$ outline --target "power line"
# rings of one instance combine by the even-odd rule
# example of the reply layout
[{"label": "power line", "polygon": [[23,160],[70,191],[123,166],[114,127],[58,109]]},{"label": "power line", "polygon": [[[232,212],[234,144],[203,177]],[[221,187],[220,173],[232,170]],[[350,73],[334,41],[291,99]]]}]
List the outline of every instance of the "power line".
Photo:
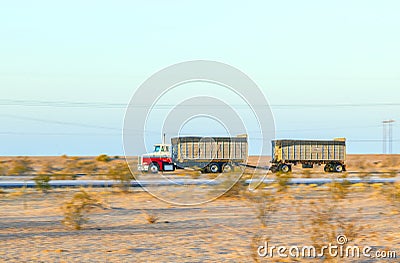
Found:
[{"label": "power line", "polygon": [[62,121],[45,119],[28,117],[24,116],[13,115],[7,114],[0,114],[0,116],[11,118],[15,119],[28,120],[45,123],[49,123],[61,125],[73,126],[89,128],[107,129],[110,130],[119,130],[121,129],[111,127],[96,125],[87,124],[83,123],[71,122]]},{"label": "power line", "polygon": [[[62,133],[40,132],[20,132],[6,131],[4,132],[0,132],[0,135],[6,135],[27,136],[31,135],[35,136],[121,136],[121,134],[115,133]],[[347,142],[356,143],[380,143],[384,140],[380,139],[351,139],[351,138],[346,140]],[[252,140],[266,140],[265,138],[257,137],[251,137],[250,135],[249,139]],[[400,142],[400,139],[392,139],[393,142]]]},{"label": "power line", "polygon": [[[15,106],[38,107],[50,107],[71,108],[69,107],[78,108],[112,108],[121,109],[129,107],[132,108],[148,108],[150,105],[130,105],[126,103],[92,102],[74,101],[54,101],[32,100],[0,99],[0,106]],[[278,109],[305,108],[329,108],[334,107],[338,108],[355,107],[395,107],[400,106],[400,103],[340,103],[336,104],[271,104],[270,107]],[[208,107],[222,108],[226,106],[222,105],[197,104],[195,105],[180,105],[179,107]],[[158,104],[153,107],[153,109],[169,109],[178,105],[174,104]],[[227,106],[238,108],[249,108],[249,105],[243,104],[233,104]],[[254,108],[269,106],[267,105],[250,105]]]}]

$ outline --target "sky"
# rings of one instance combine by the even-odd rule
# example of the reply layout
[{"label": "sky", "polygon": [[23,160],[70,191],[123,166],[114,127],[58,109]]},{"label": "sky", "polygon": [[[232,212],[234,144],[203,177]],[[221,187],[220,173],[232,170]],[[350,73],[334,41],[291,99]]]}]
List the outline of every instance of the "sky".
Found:
[{"label": "sky", "polygon": [[[382,120],[393,119],[393,153],[400,153],[400,15],[400,2],[396,0],[347,0],[325,1],[314,0],[250,1],[163,1],[159,0],[137,1],[55,1],[45,0],[27,1],[2,1],[0,9],[0,155],[97,155],[101,153],[123,155],[122,133],[125,109],[136,89],[155,72],[179,62],[202,59],[223,62],[239,69],[257,83],[269,102],[274,116],[277,138],[315,139],[348,138],[348,153],[382,153]],[[157,134],[148,140],[161,141]],[[216,90],[215,96],[224,93]]]}]

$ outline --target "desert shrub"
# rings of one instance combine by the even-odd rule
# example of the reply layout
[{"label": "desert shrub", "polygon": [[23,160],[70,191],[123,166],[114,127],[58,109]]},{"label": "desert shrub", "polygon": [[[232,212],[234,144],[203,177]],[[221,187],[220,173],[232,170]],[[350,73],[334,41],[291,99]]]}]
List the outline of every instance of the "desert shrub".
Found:
[{"label": "desert shrub", "polygon": [[88,175],[94,175],[98,170],[98,166],[92,161],[79,161],[77,165],[80,169],[81,172],[84,173]]},{"label": "desert shrub", "polygon": [[277,189],[278,192],[283,192],[287,191],[287,190],[289,186],[289,182],[292,177],[293,176],[289,173],[282,173],[278,172],[277,174],[276,172],[276,180],[278,188]]},{"label": "desert shrub", "polygon": [[236,179],[234,174],[228,174],[223,180],[220,184],[216,186],[218,191],[229,189],[220,197],[223,198],[242,198],[242,193],[246,190],[246,186],[242,180],[238,180]]},{"label": "desert shrub", "polygon": [[8,174],[8,168],[9,170],[8,166],[4,165],[5,164],[0,164],[0,176],[3,176]]},{"label": "desert shrub", "polygon": [[385,169],[384,172],[384,174],[380,176],[382,177],[387,178],[392,178],[397,176],[399,171],[397,169],[393,169],[393,168],[391,169]]},{"label": "desert shrub", "polygon": [[47,192],[51,187],[49,183],[50,181],[50,176],[47,174],[39,174],[32,179],[34,180],[37,189],[42,191],[43,192]]},{"label": "desert shrub", "polygon": [[144,212],[143,214],[146,220],[149,224],[155,224],[159,219],[159,217],[153,214],[151,214]]},{"label": "desert shrub", "polygon": [[312,174],[310,169],[306,169],[306,168],[302,170],[302,177],[307,178],[311,178],[311,174]]},{"label": "desert shrub", "polygon": [[22,158],[19,158],[13,161],[12,162],[11,167],[8,171],[8,175],[26,175],[31,173],[31,172],[35,170],[33,169],[31,160],[30,160],[26,157]]},{"label": "desert shrub", "polygon": [[60,156],[62,157],[60,158],[66,159],[69,157],[65,154],[64,154]]},{"label": "desert shrub", "polygon": [[54,168],[50,162],[48,162],[44,163],[41,167],[40,172],[39,170],[39,174],[45,175],[49,175],[53,174],[56,170],[56,168]]},{"label": "desert shrub", "polygon": [[81,172],[81,167],[79,166],[79,162],[78,162],[74,160],[67,160],[65,161],[63,169],[56,172],[55,172],[53,176],[59,180],[72,180],[76,179],[77,175],[77,174]]},{"label": "desert shrub", "polygon": [[118,160],[120,157],[118,156],[114,156],[114,159]]},{"label": "desert shrub", "polygon": [[120,182],[119,183],[119,187],[124,190],[128,190],[130,185],[131,180],[135,180],[135,178],[132,174],[127,163],[125,162],[120,162],[114,165],[115,166],[110,167],[107,173],[107,177],[112,180]]},{"label": "desert shrub", "polygon": [[255,206],[257,219],[258,219],[262,228],[264,228],[268,226],[270,222],[269,221],[274,213],[278,210],[279,203],[280,197],[279,198],[280,193],[275,192],[271,189],[265,190],[267,189],[258,189],[258,190],[251,192],[246,193],[246,199],[248,200]]},{"label": "desert shrub", "polygon": [[349,181],[345,180],[341,181],[343,182],[338,182],[336,181],[329,184],[328,185],[328,189],[330,190],[333,201],[339,201],[344,199],[347,197],[351,190],[351,184]]},{"label": "desert shrub", "polygon": [[96,157],[96,161],[101,162],[107,162],[111,161],[111,159],[108,155],[104,154],[102,154]]},{"label": "desert shrub", "polygon": [[382,191],[383,195],[386,196],[388,203],[394,208],[398,211],[400,212],[400,183],[395,183],[397,184],[386,185]]},{"label": "desert shrub", "polygon": [[32,179],[34,180],[37,189],[42,191],[43,192],[47,192],[51,187],[49,183],[51,179],[51,175],[53,174],[56,169],[54,168],[50,162],[47,162],[42,165],[41,170],[37,173],[39,174]]},{"label": "desert shrub", "polygon": [[99,199],[83,190],[79,192],[74,194],[71,200],[65,202],[62,208],[64,214],[64,218],[62,222],[65,226],[76,230],[80,230],[82,228],[83,224],[87,223],[89,219],[88,215],[93,209],[98,208],[104,208],[104,204]]},{"label": "desert shrub", "polygon": [[[308,204],[308,207],[310,207],[311,213],[308,217],[308,223],[304,225],[308,228],[306,231],[312,243],[316,249],[320,251],[321,247],[327,243],[335,241],[339,235],[345,235],[349,241],[355,242],[364,228],[366,226],[360,223],[360,214],[362,214],[362,208],[360,208],[355,212],[347,213],[346,207],[351,200],[349,194],[352,190],[348,181],[344,180],[343,182],[334,182],[328,185],[327,191],[325,191],[325,195],[315,199]],[[325,254],[328,260],[330,260],[329,255]]]}]

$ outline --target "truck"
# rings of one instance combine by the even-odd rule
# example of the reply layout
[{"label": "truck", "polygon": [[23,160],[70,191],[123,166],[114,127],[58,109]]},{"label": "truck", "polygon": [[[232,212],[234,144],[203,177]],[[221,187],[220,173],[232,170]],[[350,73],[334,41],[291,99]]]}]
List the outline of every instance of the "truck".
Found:
[{"label": "truck", "polygon": [[171,144],[155,144],[153,153],[143,155],[139,157],[138,164],[138,170],[148,172],[157,173],[160,171],[173,171],[176,169],[193,168],[205,173],[210,173],[231,172],[235,166],[246,162],[248,157],[248,148],[247,135],[239,135],[235,137],[198,137],[194,136],[178,137],[171,138]]},{"label": "truck", "polygon": [[270,169],[273,172],[280,172],[287,173],[292,171],[292,165],[302,164],[302,168],[312,168],[316,165],[321,165],[325,164],[324,169],[325,172],[335,172],[340,173],[346,170],[345,160],[346,158],[346,138],[337,138],[333,140],[292,140],[288,139],[280,140],[272,140],[272,157]]}]

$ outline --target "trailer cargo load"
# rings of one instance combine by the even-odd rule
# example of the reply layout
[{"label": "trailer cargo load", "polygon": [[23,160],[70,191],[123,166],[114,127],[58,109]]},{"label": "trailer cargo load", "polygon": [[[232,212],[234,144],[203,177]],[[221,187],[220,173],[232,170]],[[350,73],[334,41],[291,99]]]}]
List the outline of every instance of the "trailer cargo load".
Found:
[{"label": "trailer cargo load", "polygon": [[291,171],[291,165],[302,164],[303,168],[311,168],[315,165],[325,164],[324,170],[327,172],[341,172],[345,170],[346,148],[346,140],[343,138],[339,138],[332,140],[272,140],[272,161],[271,171],[276,172],[276,171],[287,172]]},{"label": "trailer cargo load", "polygon": [[202,171],[215,173],[218,172],[228,172],[232,170],[235,165],[246,162],[248,155],[248,148],[247,135],[240,135],[236,137],[176,137],[171,139],[172,149],[172,160],[178,168],[196,167],[200,168]]}]

